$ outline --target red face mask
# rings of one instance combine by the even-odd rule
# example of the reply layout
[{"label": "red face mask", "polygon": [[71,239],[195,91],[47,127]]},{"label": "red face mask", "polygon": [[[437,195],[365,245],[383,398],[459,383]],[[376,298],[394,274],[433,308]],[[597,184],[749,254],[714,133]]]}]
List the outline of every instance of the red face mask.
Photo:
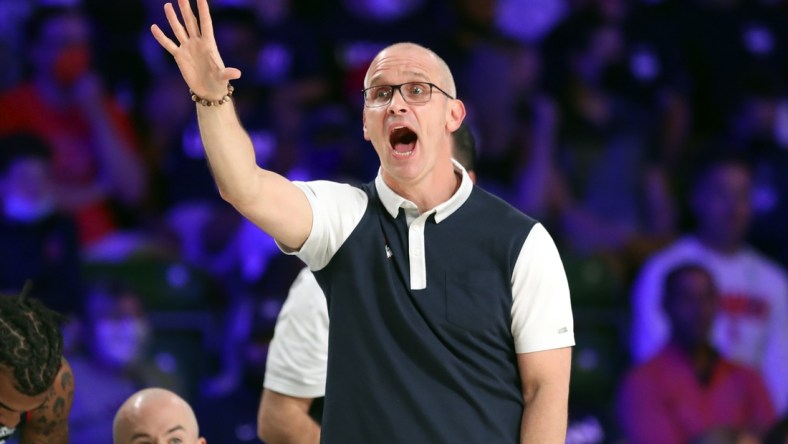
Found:
[{"label": "red face mask", "polygon": [[87,72],[90,67],[91,61],[91,55],[88,46],[83,44],[79,44],[66,47],[60,51],[55,61],[54,68],[54,77],[58,84],[65,87],[72,86],[81,76]]}]

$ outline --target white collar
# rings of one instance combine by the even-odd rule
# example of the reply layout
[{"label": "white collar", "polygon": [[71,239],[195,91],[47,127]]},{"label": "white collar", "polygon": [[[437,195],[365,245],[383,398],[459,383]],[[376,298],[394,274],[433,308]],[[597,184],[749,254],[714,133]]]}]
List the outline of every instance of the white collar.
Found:
[{"label": "white collar", "polygon": [[[462,177],[460,186],[454,194],[447,200],[425,213],[435,213],[435,222],[439,223],[455,212],[469,197],[473,188],[473,184],[465,169],[456,160],[452,159],[453,166],[455,171],[460,173]],[[418,208],[415,204],[399,195],[386,184],[382,177],[380,168],[375,181],[375,186],[380,199],[388,213],[394,218],[396,218],[400,208]]]}]

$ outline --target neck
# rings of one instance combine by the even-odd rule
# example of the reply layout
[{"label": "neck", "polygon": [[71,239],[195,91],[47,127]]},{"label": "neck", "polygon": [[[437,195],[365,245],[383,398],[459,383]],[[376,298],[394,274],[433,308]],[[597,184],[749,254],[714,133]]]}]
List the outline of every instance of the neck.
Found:
[{"label": "neck", "polygon": [[426,212],[447,201],[454,195],[461,185],[462,177],[459,173],[455,171],[452,163],[450,161],[448,169],[443,167],[435,169],[431,175],[422,178],[414,183],[398,183],[391,179],[390,176],[384,175],[384,180],[391,189],[401,196],[417,205],[420,213]]},{"label": "neck", "polygon": [[689,343],[673,338],[672,342],[688,359],[695,375],[701,382],[706,383],[710,380],[718,355],[715,349],[708,342],[696,343]]}]

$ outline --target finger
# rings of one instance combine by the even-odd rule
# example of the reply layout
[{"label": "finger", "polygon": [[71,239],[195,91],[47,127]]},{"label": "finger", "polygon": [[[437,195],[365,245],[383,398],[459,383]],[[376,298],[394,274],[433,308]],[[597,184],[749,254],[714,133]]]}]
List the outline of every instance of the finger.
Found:
[{"label": "finger", "polygon": [[185,25],[188,32],[189,36],[196,37],[200,37],[200,32],[197,24],[197,20],[191,8],[189,0],[178,0],[179,8]]},{"label": "finger", "polygon": [[213,39],[214,37],[212,26],[212,21],[208,4],[208,0],[197,0],[197,6],[199,17],[201,33],[205,38]]},{"label": "finger", "polygon": [[235,80],[241,77],[241,72],[239,69],[235,68],[224,68],[221,74],[220,75],[223,80],[228,81]]},{"label": "finger", "polygon": [[154,24],[150,28],[153,35],[157,42],[167,51],[172,55],[174,55],[174,51],[178,50],[178,45],[174,43],[171,39],[164,34],[164,33],[158,26]]},{"label": "finger", "polygon": [[166,3],[164,7],[166,16],[169,23],[177,40],[182,44],[188,40],[188,35],[186,31],[179,21],[175,11],[171,3]]}]

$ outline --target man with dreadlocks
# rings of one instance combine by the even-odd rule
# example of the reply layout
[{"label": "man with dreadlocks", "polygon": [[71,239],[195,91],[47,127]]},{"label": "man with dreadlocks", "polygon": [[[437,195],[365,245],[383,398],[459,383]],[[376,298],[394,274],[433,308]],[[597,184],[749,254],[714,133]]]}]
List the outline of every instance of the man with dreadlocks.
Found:
[{"label": "man with dreadlocks", "polygon": [[70,366],[63,356],[63,339],[60,330],[61,315],[47,308],[37,300],[26,298],[30,286],[26,285],[21,295],[12,297],[0,294],[0,444],[4,443],[18,428],[21,444],[47,443],[52,444],[68,443],[68,418],[73,397],[74,383]]}]

